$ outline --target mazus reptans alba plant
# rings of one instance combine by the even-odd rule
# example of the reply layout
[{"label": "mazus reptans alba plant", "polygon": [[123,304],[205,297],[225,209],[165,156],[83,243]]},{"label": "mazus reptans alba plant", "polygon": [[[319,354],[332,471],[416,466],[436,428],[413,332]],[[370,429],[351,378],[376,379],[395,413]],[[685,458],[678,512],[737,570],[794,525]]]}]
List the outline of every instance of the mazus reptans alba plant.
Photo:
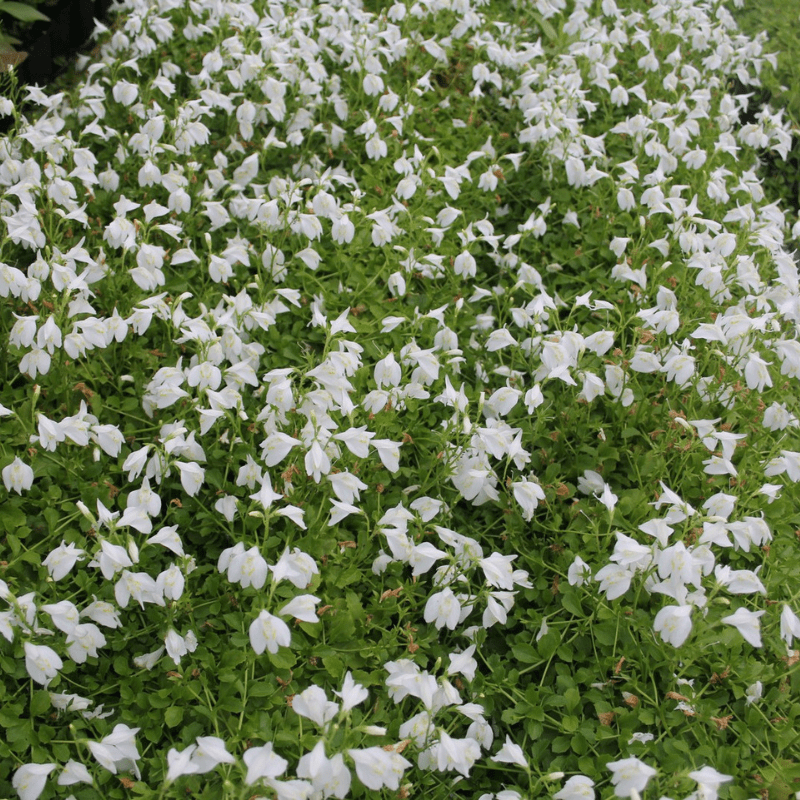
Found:
[{"label": "mazus reptans alba plant", "polygon": [[16,122],[0,145],[0,338],[5,354],[0,391],[0,671],[0,794],[51,797],[362,798],[371,796],[492,799],[665,796],[746,799],[761,791],[786,793],[797,775],[797,544],[800,279],[792,250],[800,231],[794,213],[764,195],[758,163],[764,149],[787,156],[792,129],[777,108],[750,109],[748,95],[775,57],[739,33],[724,2],[577,0],[370,2],[124,0],[110,29],[97,23],[98,48],[63,91],[23,90],[38,112]]}]

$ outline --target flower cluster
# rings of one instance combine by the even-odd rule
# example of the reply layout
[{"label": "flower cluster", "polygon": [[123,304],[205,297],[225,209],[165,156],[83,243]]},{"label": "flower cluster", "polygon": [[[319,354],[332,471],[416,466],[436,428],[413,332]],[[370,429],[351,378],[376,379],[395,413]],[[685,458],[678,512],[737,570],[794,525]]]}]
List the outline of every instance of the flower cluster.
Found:
[{"label": "flower cluster", "polygon": [[[764,149],[785,158],[792,144],[790,124],[772,107],[751,114],[747,97],[775,58],[743,35],[721,1],[518,0],[495,18],[482,0],[396,1],[374,14],[367,2],[125,0],[111,29],[97,23],[98,48],[66,91],[25,90],[37,113],[21,117],[0,144],[0,338],[7,353],[0,399],[3,558],[0,585],[0,659],[4,680],[0,777],[24,800],[80,783],[81,799],[107,793],[110,777],[165,798],[206,790],[225,798],[263,789],[281,800],[339,798],[371,792],[507,800],[546,795],[564,800],[638,796],[662,774],[677,775],[686,797],[713,800],[728,781],[753,785],[757,759],[794,746],[781,669],[797,661],[794,518],[800,472],[796,383],[800,375],[800,274],[789,244],[800,228],[765,194],[757,166]],[[742,766],[705,728],[724,731],[735,713],[762,727],[764,742],[741,735]],[[722,642],[747,664],[733,674],[709,659]],[[685,689],[697,681],[722,688],[716,695]],[[693,757],[684,740],[705,742]]]}]

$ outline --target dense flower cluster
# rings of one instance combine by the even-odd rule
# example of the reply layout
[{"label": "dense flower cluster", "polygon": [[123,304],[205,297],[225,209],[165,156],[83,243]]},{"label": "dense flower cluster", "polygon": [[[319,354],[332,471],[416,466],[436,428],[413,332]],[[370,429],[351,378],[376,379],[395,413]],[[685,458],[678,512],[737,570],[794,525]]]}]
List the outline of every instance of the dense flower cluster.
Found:
[{"label": "dense flower cluster", "polygon": [[[781,112],[766,107],[746,122],[747,94],[733,92],[727,76],[750,88],[771,56],[740,34],[723,3],[520,0],[510,20],[494,20],[478,0],[395,1],[376,15],[357,2],[126,0],[74,90],[51,94],[29,86],[26,98],[42,109],[0,142],[1,332],[8,354],[0,418],[6,496],[10,557],[0,581],[0,635],[10,683],[75,733],[71,744],[0,745],[19,798],[34,800],[50,785],[104,791],[110,775],[128,773],[162,798],[197,775],[216,774],[219,797],[260,790],[283,800],[439,790],[442,797],[592,799],[599,781],[607,795],[637,798],[662,767],[647,751],[655,733],[623,729],[614,758],[568,762],[569,777],[540,768],[534,742],[553,719],[543,713],[515,729],[514,695],[490,685],[494,655],[508,634],[503,659],[519,659],[514,680],[566,657],[567,628],[587,597],[599,622],[632,597],[647,646],[669,655],[698,641],[789,652],[800,633],[796,597],[764,563],[777,535],[769,507],[793,499],[800,472],[794,392],[800,373],[800,284],[784,210],[766,200],[756,168],[756,148],[787,155],[792,137]],[[146,746],[123,689],[108,694],[112,663],[122,682],[135,673],[168,708],[173,679],[193,698],[164,716],[174,738],[149,730]],[[582,724],[566,688],[560,734],[578,755],[603,749],[603,736]],[[679,777],[709,800],[734,776],[691,762]],[[201,666],[216,658],[232,669],[224,678],[240,695],[217,708]],[[23,559],[20,531],[40,511],[52,537],[47,552]],[[593,663],[594,715],[607,727],[616,682]],[[682,671],[664,692],[688,720],[702,701]],[[617,453],[639,436],[644,440],[635,488]],[[760,703],[763,685],[743,676],[737,700]],[[99,662],[105,683],[85,696],[76,691]],[[590,645],[608,647],[618,676],[625,656],[614,637]],[[652,474],[650,448],[671,472]],[[640,697],[624,691],[619,702],[635,709]],[[59,503],[67,522],[41,509]],[[543,559],[544,541],[561,561]]]}]

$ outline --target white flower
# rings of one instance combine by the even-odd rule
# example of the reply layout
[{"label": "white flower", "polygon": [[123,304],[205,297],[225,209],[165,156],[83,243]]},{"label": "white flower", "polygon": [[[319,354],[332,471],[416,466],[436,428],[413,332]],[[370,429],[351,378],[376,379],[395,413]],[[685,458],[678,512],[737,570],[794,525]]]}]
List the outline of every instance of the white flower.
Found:
[{"label": "white flower", "polygon": [[152,670],[164,653],[165,649],[163,646],[155,651],[139,656],[133,658],[133,662],[138,668],[143,669]]},{"label": "white flower", "polygon": [[25,641],[24,646],[26,670],[32,679],[46,687],[63,666],[62,660],[50,647],[36,645]]},{"label": "white flower", "polygon": [[689,773],[688,777],[697,782],[698,786],[697,796],[698,800],[716,800],[718,796],[718,790],[721,785],[733,780],[733,776],[723,774],[711,767],[704,765],[701,769]]},{"label": "white flower", "polygon": [[332,220],[331,235],[334,240],[337,244],[349,244],[353,240],[355,232],[355,226],[349,218],[347,214],[342,214]]},{"label": "white flower", "polygon": [[101,545],[101,551],[96,561],[91,562],[89,566],[99,566],[104,578],[108,580],[112,579],[115,573],[125,568],[134,565],[127,551],[120,545],[116,545],[111,543],[106,540],[102,540]]},{"label": "white flower", "polygon": [[456,275],[469,278],[475,277],[477,270],[477,264],[475,258],[467,251],[463,251],[454,259],[453,268]]},{"label": "white flower", "polygon": [[476,648],[475,643],[460,653],[453,653],[449,654],[450,665],[447,671],[448,675],[462,674],[467,680],[472,681],[474,677],[478,665],[477,661],[473,658]]},{"label": "white flower", "polygon": [[271,467],[277,465],[286,457],[293,447],[302,444],[300,440],[293,438],[282,432],[274,432],[261,443],[261,448],[266,466]]},{"label": "white flower", "polygon": [[221,738],[212,736],[197,737],[197,747],[191,757],[191,761],[195,768],[195,772],[199,774],[204,774],[210,771],[221,763],[230,764],[236,763],[235,757],[226,751],[225,743]]},{"label": "white flower", "polygon": [[276,584],[283,579],[288,579],[296,588],[304,589],[311,583],[313,576],[319,572],[317,565],[312,557],[296,548],[291,553],[286,549],[276,564],[270,567],[273,574],[273,580]]},{"label": "white flower", "polygon": [[618,500],[618,496],[613,493],[609,485],[605,483],[601,496],[594,495],[596,499],[607,508],[609,512],[613,511]]},{"label": "white flower", "polygon": [[57,445],[65,440],[66,436],[59,424],[49,419],[40,413],[38,416],[38,428],[39,442],[43,448],[51,452],[55,452]]},{"label": "white flower", "polygon": [[179,556],[183,556],[184,552],[182,542],[177,531],[177,525],[173,526],[165,526],[156,533],[148,537],[145,543],[154,544],[159,544],[168,549]]},{"label": "white flower", "polygon": [[[313,787],[308,781],[292,779],[293,780],[280,781],[273,779],[269,779],[265,782],[275,793],[276,800],[307,800],[312,795]],[[292,142],[296,144],[299,142]]]},{"label": "white flower", "polygon": [[675,381],[681,387],[685,386],[694,374],[695,370],[695,359],[682,352],[668,359],[661,368],[661,371],[666,372],[668,380]]},{"label": "white flower", "polygon": [[187,653],[186,643],[183,638],[172,628],[170,628],[165,638],[165,645],[167,654],[176,664],[180,664],[181,657]]},{"label": "white flower", "polygon": [[248,550],[237,554],[232,557],[227,572],[228,581],[239,583],[244,588],[251,586],[259,590],[264,586],[268,572],[268,564],[255,545]]},{"label": "white flower", "polygon": [[92,701],[86,698],[83,698],[76,694],[67,694],[50,692],[49,695],[53,707],[60,711],[68,710],[76,712],[86,710],[92,705]]},{"label": "white flower", "polygon": [[340,501],[347,504],[352,504],[354,500],[360,500],[360,492],[368,488],[366,484],[350,472],[345,471],[334,474],[329,474],[327,477],[331,483],[334,492]]},{"label": "white flower", "polygon": [[746,688],[746,704],[749,705],[761,699],[763,692],[763,685],[761,681],[757,681]]},{"label": "white flower", "polygon": [[767,367],[772,363],[764,361],[756,352],[750,352],[744,371],[746,382],[749,389],[761,392],[765,387],[771,387],[773,384]]},{"label": "white flower", "polygon": [[750,611],[743,607],[739,607],[733,615],[722,618],[721,622],[730,625],[735,626],[745,640],[755,647],[761,647],[762,643],[761,639],[759,618],[766,613],[764,609],[756,612]]},{"label": "white flower", "polygon": [[33,763],[24,765],[17,769],[12,779],[12,786],[17,792],[21,800],[36,800],[40,795],[46,784],[47,778],[57,765],[52,763],[39,764]]},{"label": "white flower", "polygon": [[612,783],[615,788],[615,794],[621,798],[633,797],[635,793],[639,795],[643,792],[650,778],[656,774],[656,770],[635,757],[631,757],[607,764],[608,769],[612,771]]},{"label": "white flower", "polygon": [[688,605],[676,606],[671,604],[661,609],[656,616],[653,629],[661,634],[663,640],[677,648],[685,642],[691,632],[692,626],[691,618],[692,606]]},{"label": "white flower", "polygon": [[95,623],[111,628],[117,628],[121,627],[118,611],[112,604],[95,598],[94,602],[84,608],[81,612],[81,616],[91,618]]},{"label": "white flower", "polygon": [[[366,141],[366,150],[368,158],[374,160],[378,160],[386,156],[388,152],[388,148],[386,142],[379,137],[377,133],[376,133]],[[381,242],[375,242],[375,236],[373,233],[373,241],[378,247]],[[373,226],[381,230],[380,226]]]},{"label": "white flower", "polygon": [[479,561],[479,565],[482,569],[487,583],[495,588],[508,590],[512,590],[514,585],[512,563],[517,557],[516,555],[505,556],[494,551],[490,556]]},{"label": "white flower", "polygon": [[587,563],[579,556],[576,556],[568,570],[568,582],[570,586],[582,585],[591,573],[591,569]]},{"label": "white flower", "polygon": [[759,593],[766,596],[767,591],[755,572],[751,570],[732,570],[729,566],[717,565],[714,571],[715,576],[721,585],[725,586],[731,594],[740,594]]},{"label": "white flower", "polygon": [[384,83],[380,76],[370,73],[365,76],[362,82],[364,93],[369,96],[376,96],[380,94],[384,91]]},{"label": "white flower", "polygon": [[315,483],[319,483],[323,473],[327,475],[331,469],[331,463],[329,457],[318,441],[314,440],[310,448],[306,453],[304,461],[305,470],[308,476],[312,477]]},{"label": "white flower", "polygon": [[150,447],[147,445],[133,452],[128,456],[123,464],[122,470],[128,472],[128,480],[132,481],[139,476],[146,463]]},{"label": "white flower", "polygon": [[438,630],[445,626],[453,631],[459,622],[461,611],[461,605],[455,595],[449,587],[436,593],[429,598],[424,609],[424,618],[426,622],[434,624]]},{"label": "white flower", "polygon": [[249,496],[251,500],[255,500],[265,509],[270,508],[275,501],[281,499],[282,495],[274,491],[269,473],[265,473],[260,480],[260,487],[259,491]]},{"label": "white flower", "polygon": [[633,572],[625,567],[617,564],[612,563],[607,565],[598,571],[595,576],[595,580],[600,582],[600,591],[605,592],[608,600],[616,599],[622,596],[629,588],[633,576]]},{"label": "white flower", "polygon": [[569,778],[562,789],[554,795],[554,800],[594,800],[595,794],[593,787],[595,783],[589,778],[582,775],[576,775]]},{"label": "white flower", "polygon": [[791,647],[795,637],[800,637],[800,620],[788,605],[784,604],[781,614],[780,623],[780,634],[782,639],[786,642],[787,646]]},{"label": "white flower", "polygon": [[400,453],[399,449],[401,444],[385,439],[375,439],[371,441],[372,446],[377,450],[380,459],[386,469],[393,473],[399,471],[399,461]]},{"label": "white flower", "polygon": [[405,770],[413,765],[397,752],[385,750],[381,747],[376,746],[359,750],[355,749],[348,750],[348,754],[354,761],[358,778],[367,788],[377,791],[385,786],[394,792],[398,789]]},{"label": "white flower", "polygon": [[333,527],[347,517],[353,514],[359,514],[364,513],[358,508],[350,503],[337,500],[331,498],[330,500],[332,507],[330,518],[327,524],[328,527]]},{"label": "white flower", "polygon": [[224,495],[215,502],[214,506],[215,510],[221,514],[228,522],[232,522],[236,514],[237,500],[235,496],[229,495]]},{"label": "white flower", "polygon": [[507,734],[506,740],[503,746],[491,760],[497,762],[516,764],[526,769],[528,768],[528,763],[520,746],[512,742]]},{"label": "white flower", "polygon": [[125,608],[131,597],[143,608],[145,602],[163,606],[165,605],[163,594],[159,589],[155,580],[146,573],[132,573],[125,568],[115,586],[115,597],[120,607]]},{"label": "white flower", "polygon": [[344,763],[344,759],[341,753],[337,753],[330,759],[326,757],[324,742],[319,740],[312,751],[302,756],[298,763],[297,770],[297,777],[311,779],[315,793],[322,797],[335,797],[341,799],[348,795],[352,779],[351,773]]},{"label": "white flower", "polygon": [[80,763],[70,759],[64,766],[62,771],[57,780],[57,784],[62,786],[69,785],[73,785],[77,783],[83,783],[92,784],[93,780],[86,766]]},{"label": "white flower", "polygon": [[244,752],[243,759],[248,769],[245,781],[248,786],[263,778],[272,779],[277,777],[283,773],[288,765],[288,761],[274,753],[272,743],[268,743],[260,747],[250,747]]},{"label": "white flower", "polygon": [[278,611],[279,615],[292,617],[308,623],[318,623],[319,621],[315,608],[316,604],[320,602],[320,598],[307,594],[295,597]]},{"label": "white flower", "polygon": [[423,747],[433,732],[434,726],[432,725],[431,716],[426,710],[409,719],[400,726],[399,735],[404,739],[412,739],[418,748]]},{"label": "white flower", "polygon": [[50,575],[54,581],[58,581],[65,577],[72,569],[77,561],[83,559],[85,551],[76,547],[73,543],[67,544],[62,540],[61,545],[50,552],[48,556],[43,560],[43,565],[47,568]]},{"label": "white flower", "polygon": [[92,623],[85,623],[74,626],[65,639],[68,646],[67,651],[71,659],[77,663],[81,664],[86,662],[87,656],[97,657],[97,648],[106,645],[106,638],[97,626]]},{"label": "white flower", "polygon": [[495,330],[490,334],[486,342],[486,350],[490,352],[494,352],[506,347],[517,344],[517,342],[506,328],[500,328],[502,329]]},{"label": "white flower", "polygon": [[482,625],[486,628],[490,627],[498,623],[502,625],[506,624],[508,618],[507,613],[513,608],[514,602],[514,592],[504,591],[495,591],[490,593],[487,599],[487,605],[482,616]]},{"label": "white flower", "polygon": [[168,770],[166,778],[167,783],[171,782],[182,775],[193,774],[197,772],[197,765],[191,761],[191,757],[197,746],[193,744],[179,752],[175,748],[171,748],[167,754]]},{"label": "white flower", "polygon": [[413,567],[412,576],[415,577],[428,572],[436,561],[443,558],[447,555],[429,542],[423,542],[419,544],[411,544],[408,556],[408,563]]},{"label": "white flower", "polygon": [[205,473],[204,469],[198,464],[194,462],[186,463],[178,461],[173,463],[179,470],[181,483],[185,491],[192,497],[196,495],[203,484]]},{"label": "white flower", "polygon": [[366,700],[369,694],[365,687],[355,682],[350,671],[348,671],[345,676],[341,692],[334,690],[334,694],[341,698],[342,702],[342,711],[346,712],[355,706]]},{"label": "white flower", "polygon": [[141,776],[136,761],[140,758],[135,741],[135,735],[139,732],[140,728],[131,728],[121,723],[115,726],[111,733],[98,742],[87,741],[87,745],[95,758],[100,764],[114,774],[119,771],[132,770],[139,780]]},{"label": "white flower", "polygon": [[606,485],[601,475],[595,471],[586,469],[583,475],[578,478],[578,490],[584,494],[589,494],[602,493]]},{"label": "white flower", "polygon": [[302,692],[294,695],[292,702],[292,709],[299,715],[311,720],[322,728],[338,714],[339,707],[337,703],[328,700],[323,689],[314,684]]},{"label": "white flower", "polygon": [[291,634],[289,628],[282,620],[263,609],[256,620],[250,625],[249,632],[250,641],[256,653],[260,655],[266,650],[273,654],[277,653],[280,646],[289,646],[291,642]]},{"label": "white flower", "polygon": [[142,507],[149,517],[157,517],[161,512],[161,499],[150,487],[150,480],[145,477],[142,481],[142,487],[131,492],[128,496],[128,504],[127,508]]},{"label": "white flower", "polygon": [[125,440],[123,435],[115,425],[93,425],[91,429],[91,439],[96,442],[105,453],[113,458],[117,457]]},{"label": "white flower", "polygon": [[28,491],[32,486],[34,475],[32,468],[24,463],[17,456],[12,463],[5,467],[2,471],[2,475],[3,481],[8,492],[15,491],[21,495],[23,490]]},{"label": "white flower", "polygon": [[631,239],[627,237],[614,237],[610,243],[609,247],[618,259],[621,257]]},{"label": "white flower", "polygon": [[436,767],[441,771],[456,770],[467,778],[472,767],[482,753],[479,743],[471,738],[457,739],[451,737],[443,730],[439,730],[439,740],[432,748],[431,757],[435,757]]},{"label": "white flower", "polygon": [[138,86],[123,80],[116,81],[112,90],[112,94],[115,101],[127,106],[131,106],[136,100],[138,96]]}]

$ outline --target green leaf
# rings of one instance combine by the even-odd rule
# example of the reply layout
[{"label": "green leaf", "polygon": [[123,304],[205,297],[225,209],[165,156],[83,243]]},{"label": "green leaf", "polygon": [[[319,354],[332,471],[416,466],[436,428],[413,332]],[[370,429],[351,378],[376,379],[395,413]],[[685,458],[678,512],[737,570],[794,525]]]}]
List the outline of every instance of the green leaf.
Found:
[{"label": "green leaf", "polygon": [[166,710],[165,715],[165,722],[169,728],[173,728],[180,724],[184,715],[183,707],[173,706]]},{"label": "green leaf", "polygon": [[567,611],[577,616],[582,617],[584,613],[578,596],[575,591],[567,591],[562,596],[562,604]]},{"label": "green leaf", "polygon": [[327,672],[333,677],[337,679],[341,678],[344,672],[344,664],[341,658],[337,656],[331,656],[322,658],[322,662]]},{"label": "green leaf", "polygon": [[338,642],[344,642],[349,643],[353,640],[355,632],[355,626],[352,618],[349,613],[339,611],[333,619],[330,629],[330,641],[335,643]]},{"label": "green leaf", "polygon": [[[21,44],[21,40],[17,39],[17,38],[5,35],[1,30],[0,33],[0,55],[13,56],[20,60],[24,55],[19,53],[13,47]],[[17,61],[16,63],[21,63],[21,61]]]},{"label": "green leaf", "polygon": [[608,623],[603,623],[595,627],[592,632],[597,641],[604,646],[609,646],[613,645],[617,637],[616,629],[613,623],[607,622]]},{"label": "green leaf", "polygon": [[501,720],[506,724],[510,724],[512,725],[518,722],[522,717],[518,709],[514,708],[507,708],[502,712],[501,716]]},{"label": "green leaf", "polygon": [[540,658],[539,654],[533,646],[529,644],[521,643],[512,646],[512,652],[515,658],[520,662],[529,664],[538,662]]},{"label": "green leaf", "polygon": [[562,730],[567,733],[573,733],[577,730],[579,725],[579,721],[578,717],[571,715],[565,716],[562,720]]},{"label": "green leaf", "polygon": [[355,592],[348,591],[346,595],[346,604],[351,616],[354,621],[360,621],[364,619],[365,615],[364,609],[358,596]]},{"label": "green leaf", "polygon": [[268,697],[275,693],[276,689],[276,685],[272,685],[265,680],[259,680],[258,682],[252,683],[248,686],[248,697]]},{"label": "green leaf", "polygon": [[268,656],[270,661],[273,666],[279,669],[292,669],[295,665],[296,661],[295,657],[289,648],[281,648],[275,653],[269,653]]},{"label": "green leaf", "polygon": [[537,647],[542,658],[547,659],[552,657],[560,643],[560,637],[558,633],[551,630],[538,642]]},{"label": "green leaf", "polygon": [[243,704],[237,697],[227,697],[222,699],[218,702],[217,707],[226,711],[237,714],[241,713],[243,709]]},{"label": "green leaf", "polygon": [[30,709],[31,715],[39,715],[43,714],[49,710],[51,706],[50,696],[48,692],[43,690],[35,691],[31,699]]},{"label": "green leaf", "polygon": [[10,532],[20,527],[24,526],[26,519],[25,513],[18,508],[9,507],[4,509],[0,519],[0,524],[6,532]]},{"label": "green leaf", "polygon": [[582,756],[587,750],[587,742],[581,733],[575,733],[571,740],[571,748],[573,752],[580,756]]},{"label": "green leaf", "polygon": [[562,753],[567,752],[570,748],[571,741],[570,737],[564,736],[560,736],[555,738],[551,744],[551,748],[554,753]]},{"label": "green leaf", "polygon": [[49,22],[50,18],[36,9],[32,7],[19,2],[14,2],[10,0],[7,2],[0,2],[0,11],[4,12],[24,22],[31,22],[42,21]]},{"label": "green leaf", "polygon": [[571,687],[564,692],[566,706],[568,711],[574,711],[580,704],[580,693],[577,688]]}]

